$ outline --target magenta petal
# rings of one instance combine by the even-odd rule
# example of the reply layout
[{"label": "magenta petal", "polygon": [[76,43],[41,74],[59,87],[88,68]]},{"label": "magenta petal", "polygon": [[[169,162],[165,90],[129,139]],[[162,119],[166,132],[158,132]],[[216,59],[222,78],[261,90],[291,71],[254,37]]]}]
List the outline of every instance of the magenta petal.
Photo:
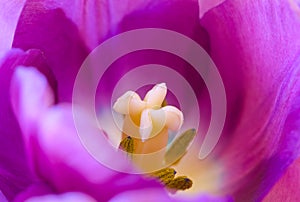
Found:
[{"label": "magenta petal", "polygon": [[10,202],[14,196],[31,184],[34,179],[33,175],[31,174],[25,153],[23,140],[20,128],[15,116],[13,113],[10,98],[10,92],[9,92],[11,81],[11,77],[17,65],[26,65],[30,64],[35,65],[44,72],[47,72],[47,68],[39,51],[31,50],[26,53],[20,50],[14,50],[10,51],[0,63],[0,92],[1,96],[0,103],[0,144],[0,163],[1,161],[0,170],[0,189]]},{"label": "magenta petal", "polygon": [[[70,106],[65,105],[61,105],[52,108],[46,113],[43,119],[38,123],[39,127],[36,136],[38,144],[35,145],[32,141],[32,145],[36,150],[35,158],[37,162],[37,172],[46,179],[59,191],[81,191],[87,193],[97,199],[100,200],[108,199],[117,193],[130,189],[137,189],[142,186],[160,186],[148,180],[141,179],[141,176],[124,174],[119,173],[106,167],[97,161],[89,154],[80,141],[73,121],[73,115]],[[107,187],[109,184],[109,190]]]},{"label": "magenta petal", "polygon": [[42,202],[40,201],[47,202],[96,202],[96,200],[89,196],[85,194],[78,192],[68,192],[70,193],[66,193],[58,195],[47,195],[38,197],[34,197],[27,200],[25,201],[28,202]]},{"label": "magenta petal", "polygon": [[[189,37],[204,47],[204,49],[209,50],[208,37],[207,32],[199,25],[199,7],[197,1],[183,0],[175,0],[171,2],[165,0],[161,1],[153,1],[141,4],[136,8],[129,11],[116,25],[111,31],[111,35],[114,35],[128,31],[137,29],[150,28],[159,28],[174,31]],[[104,96],[97,98],[100,102],[101,100],[110,99],[111,95],[107,92],[112,92],[118,80],[128,71],[140,66],[147,64],[158,64],[167,66],[177,71],[185,77],[187,81],[191,82],[198,96],[200,93],[199,86],[202,87],[198,82],[201,81],[201,77],[196,74],[194,69],[181,58],[166,52],[154,50],[142,50],[140,51],[136,51],[119,58],[111,65],[103,77],[98,90],[102,88]],[[137,75],[142,79],[148,76],[144,74]],[[119,16],[118,12],[113,12],[113,16]],[[189,51],[189,47],[184,47],[183,50]],[[111,47],[117,49],[120,47]]]},{"label": "magenta petal", "polygon": [[291,202],[300,201],[300,189],[299,191],[300,183],[300,159],[298,159],[290,165],[286,172],[275,185],[264,199],[263,201],[265,202],[282,201]]},{"label": "magenta petal", "polygon": [[14,202],[23,202],[27,200],[28,198],[45,195],[54,193],[53,192],[53,190],[49,187],[50,186],[44,183],[46,182],[38,182],[33,184],[17,195],[18,196],[14,198]]},{"label": "magenta petal", "polygon": [[3,202],[8,202],[7,198],[5,197],[1,191],[0,192],[0,201]]},{"label": "magenta petal", "polygon": [[202,18],[206,12],[207,12],[211,9],[219,5],[225,1],[227,0],[198,0],[199,4],[199,17]]},{"label": "magenta petal", "polygon": [[[202,45],[206,48],[209,48],[207,43],[208,39],[205,31],[199,24],[199,7],[196,1],[175,0],[171,2],[165,1],[153,1],[150,3],[145,3],[138,6],[138,8],[133,10],[125,16],[123,18],[115,29],[113,34],[135,29],[144,28],[160,28],[165,29],[172,30],[185,35],[193,39],[197,42]],[[147,62],[142,60],[143,58],[137,60],[140,61]],[[117,12],[113,14],[118,15]]]},{"label": "magenta petal", "polygon": [[[15,112],[23,112],[21,113],[16,113],[17,116],[24,134],[28,134],[32,129],[30,128],[33,123],[38,119],[39,119],[41,114],[45,113],[49,106],[54,105],[55,97],[51,88],[48,84],[46,77],[42,77],[36,78],[36,74],[40,71],[33,67],[26,67],[20,66],[15,69],[14,75],[12,79],[11,92],[13,98],[12,102],[13,106]],[[23,82],[23,78],[27,80],[27,82]]]},{"label": "magenta petal", "polygon": [[[31,131],[34,131],[36,126],[35,124],[36,120],[40,119],[42,114],[44,114],[50,106],[54,104],[55,97],[51,88],[45,76],[36,78],[36,74],[41,74],[35,67],[30,67],[18,66],[15,70],[12,79],[11,84],[11,88],[12,106],[20,125],[29,160],[34,161],[32,158],[33,153],[35,152],[31,146],[31,142],[34,138]],[[23,81],[26,80],[26,82]]]},{"label": "magenta petal", "polygon": [[[47,181],[57,192],[74,191],[80,191],[88,194],[99,200],[106,200],[116,194],[125,190],[136,189],[143,187],[154,186],[161,187],[158,183],[151,180],[142,179],[141,176],[124,174],[115,171],[106,167],[94,159],[85,148],[79,138],[74,122],[71,104],[61,104],[49,107],[49,103],[51,103],[51,93],[43,75],[39,72],[31,68],[27,68],[19,67],[13,76],[12,85],[12,100],[14,100],[14,109],[16,114],[21,114],[17,117],[23,130],[25,127],[24,134],[28,142],[29,153],[32,160],[32,165],[37,175]],[[33,102],[37,109],[31,109]],[[90,130],[87,126],[86,130],[89,134]],[[97,135],[101,135],[101,131],[97,131]],[[34,86],[39,83],[38,89]],[[110,153],[106,153],[108,159]],[[115,158],[114,161],[122,161]],[[107,188],[109,183],[109,190]]]},{"label": "magenta petal", "polygon": [[[62,0],[64,1],[56,0],[28,0],[20,20],[19,26],[23,26],[33,19],[33,17],[37,18],[33,26],[36,26],[43,21],[41,18],[48,16],[47,20],[50,20],[49,25],[53,23],[51,26],[57,25],[57,21],[52,21],[56,19],[50,18],[50,13],[52,13],[52,17],[56,16],[59,19],[59,12],[65,16],[64,22],[60,22],[60,25],[64,24],[67,26],[71,26],[67,21],[71,22],[76,28],[78,35],[83,41],[85,45],[90,50],[94,49],[101,42],[110,35],[114,28],[124,16],[133,11],[138,9],[142,6],[148,5],[150,1],[141,0],[131,1],[125,0],[121,3],[116,1],[108,1],[86,0],[72,1]],[[45,30],[54,31],[50,27],[44,26],[40,30],[47,31]],[[70,31],[74,31],[74,29],[66,32],[64,37],[70,37]],[[62,29],[59,25],[59,30],[56,26],[57,31],[65,31],[68,29]],[[57,35],[53,32],[51,32],[52,36]],[[26,30],[26,32],[31,32],[34,30]],[[49,13],[45,15],[42,13]]]},{"label": "magenta petal", "polygon": [[225,85],[228,101],[228,117],[223,138],[220,145],[225,147],[217,154],[228,167],[227,180],[229,190],[237,189],[235,197],[237,201],[260,200],[278,177],[295,157],[295,152],[300,139],[289,129],[289,125],[294,125],[293,130],[298,130],[299,126],[294,118],[290,118],[292,113],[292,106],[297,103],[295,99],[299,85],[300,21],[288,2],[279,0],[257,1],[227,1],[206,13],[200,21],[210,35],[211,55],[221,74]]},{"label": "magenta petal", "polygon": [[[162,189],[155,189],[151,188],[153,189],[145,189],[132,191],[128,191],[120,194],[111,199],[109,202],[138,202],[142,201],[149,202],[155,201],[172,202],[233,202],[233,200],[229,197],[214,197],[203,195],[199,195],[198,197],[194,198],[175,198],[169,195],[168,195],[166,191]],[[144,197],[147,196],[146,198]]]},{"label": "magenta petal", "polygon": [[53,1],[29,0],[26,3],[17,26],[13,46],[19,48],[26,50],[33,48],[43,51],[48,63],[52,70],[58,82],[58,96],[60,101],[71,101],[71,95],[76,74],[88,53],[105,39],[112,35],[116,34],[115,30],[121,20],[130,12],[137,9],[142,5],[147,5],[146,1],[131,1],[119,3],[112,1],[107,2],[91,0],[87,1],[61,1],[57,0]]},{"label": "magenta petal", "polygon": [[62,9],[51,4],[48,5],[38,1],[27,1],[22,13],[17,27],[13,44],[13,47],[17,47],[26,50],[33,48],[38,49],[42,51],[58,83],[58,97],[60,101],[71,101],[71,94],[75,77],[80,66],[86,56],[87,56],[88,52],[77,28],[75,24],[69,19],[67,17]]},{"label": "magenta petal", "polygon": [[[143,190],[134,191],[130,191],[122,193],[116,196],[109,201],[110,202],[129,202],[148,201],[156,201],[173,202],[176,200],[172,200],[163,189],[141,189]],[[147,196],[147,198],[144,197]]]},{"label": "magenta petal", "polygon": [[269,192],[272,187],[280,178],[286,171],[288,167],[295,159],[299,157],[300,151],[300,143],[299,139],[300,125],[300,91],[298,91],[298,97],[294,100],[293,105],[285,121],[280,140],[276,146],[276,148],[272,148],[273,153],[270,157],[266,158],[254,169],[246,176],[244,176],[244,179],[240,181],[238,189],[236,192],[235,196],[237,200],[243,200],[246,198],[253,198],[259,201]]},{"label": "magenta petal", "polygon": [[0,28],[1,26],[0,34],[0,42],[1,40],[0,47],[0,58],[4,56],[5,52],[11,49],[15,30],[19,19],[20,14],[25,3],[25,0],[4,0],[0,1],[0,10],[1,8],[0,16]]}]

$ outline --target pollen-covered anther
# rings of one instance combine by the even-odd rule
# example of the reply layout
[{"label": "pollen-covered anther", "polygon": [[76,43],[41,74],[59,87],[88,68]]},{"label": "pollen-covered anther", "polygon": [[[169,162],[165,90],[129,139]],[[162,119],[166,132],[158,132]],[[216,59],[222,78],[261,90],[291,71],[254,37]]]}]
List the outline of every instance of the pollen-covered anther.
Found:
[{"label": "pollen-covered anther", "polygon": [[150,174],[150,176],[158,179],[164,186],[172,191],[185,190],[191,188],[193,184],[192,180],[185,176],[180,176],[175,178],[176,173],[175,169],[171,168],[165,168]]},{"label": "pollen-covered anther", "polygon": [[120,149],[121,149],[126,152],[131,154],[134,153],[134,142],[133,138],[132,138],[129,136],[128,136],[122,140],[120,144]]},{"label": "pollen-covered anther", "polygon": [[162,183],[165,185],[172,181],[175,177],[176,172],[175,169],[171,168],[164,168],[166,169],[162,169],[151,174],[151,176],[152,176],[156,178]]},{"label": "pollen-covered anther", "polygon": [[191,188],[193,184],[192,180],[185,176],[179,176],[172,180],[167,184],[166,185],[167,188],[175,190],[185,190]]}]

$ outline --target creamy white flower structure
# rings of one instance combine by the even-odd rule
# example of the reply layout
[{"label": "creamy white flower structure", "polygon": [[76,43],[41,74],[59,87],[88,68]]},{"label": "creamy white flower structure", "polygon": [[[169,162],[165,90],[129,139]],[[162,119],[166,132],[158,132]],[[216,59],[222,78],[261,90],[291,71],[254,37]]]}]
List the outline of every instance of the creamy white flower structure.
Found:
[{"label": "creamy white flower structure", "polygon": [[[173,106],[162,106],[167,93],[167,87],[165,83],[161,83],[154,86],[145,96],[144,100],[141,100],[140,96],[136,93],[132,91],[125,92],[120,98],[118,98],[113,107],[114,110],[119,113],[124,115],[124,122],[122,132],[124,137],[129,136],[134,137],[137,143],[136,153],[152,152],[162,147],[166,146],[168,139],[168,130],[177,131],[181,128],[184,119],[183,114],[179,109]],[[150,143],[152,145],[149,147]]]}]

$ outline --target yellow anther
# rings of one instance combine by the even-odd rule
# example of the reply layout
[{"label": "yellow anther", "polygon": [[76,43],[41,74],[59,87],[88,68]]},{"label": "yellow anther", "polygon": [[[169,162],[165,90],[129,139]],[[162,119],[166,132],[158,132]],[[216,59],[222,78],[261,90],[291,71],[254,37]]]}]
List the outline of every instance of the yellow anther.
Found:
[{"label": "yellow anther", "polygon": [[152,176],[159,179],[161,183],[163,183],[165,185],[172,181],[174,179],[176,172],[173,168],[164,168],[166,169],[162,169],[151,174],[151,176]]},{"label": "yellow anther", "polygon": [[127,152],[128,153],[132,154],[134,151],[134,143],[133,138],[132,138],[129,136],[125,138],[121,141],[120,145],[120,149],[122,149],[122,150]]},{"label": "yellow anther", "polygon": [[169,182],[166,186],[168,188],[178,190],[185,190],[191,188],[193,183],[192,180],[191,180],[185,176],[181,176],[177,177]]},{"label": "yellow anther", "polygon": [[174,140],[173,140],[164,157],[165,164],[167,165],[172,164],[179,160],[186,152],[188,147],[194,138],[196,134],[196,130],[194,129],[189,129],[183,133],[177,138]]},{"label": "yellow anther", "polygon": [[193,183],[192,180],[191,180],[185,176],[180,176],[175,178],[176,173],[175,169],[171,168],[165,168],[150,174],[150,176],[157,178],[160,182],[168,188],[174,190],[185,190],[191,188]]}]

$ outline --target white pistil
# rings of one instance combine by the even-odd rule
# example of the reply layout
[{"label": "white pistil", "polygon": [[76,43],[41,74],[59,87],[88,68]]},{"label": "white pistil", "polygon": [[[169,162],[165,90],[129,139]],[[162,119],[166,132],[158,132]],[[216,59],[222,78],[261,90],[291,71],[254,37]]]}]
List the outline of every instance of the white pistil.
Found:
[{"label": "white pistil", "polygon": [[144,100],[147,104],[148,109],[149,108],[156,109],[161,108],[161,106],[166,96],[167,92],[167,87],[165,83],[155,85],[150,91],[149,90],[144,99]]},{"label": "white pistil", "polygon": [[141,117],[140,126],[139,130],[142,142],[143,142],[150,137],[153,127],[152,118],[150,114],[151,110],[150,109],[146,109],[142,112]]},{"label": "white pistil", "polygon": [[[123,94],[115,103],[113,107],[114,110],[119,113],[125,115],[125,120],[129,118],[134,125],[125,125],[130,122],[124,122],[123,133],[128,136],[139,138],[144,142],[150,138],[161,135],[161,132],[167,133],[168,129],[173,131],[177,131],[180,129],[183,122],[183,115],[180,110],[173,106],[166,106],[162,107],[163,102],[165,99],[167,92],[167,87],[165,83],[161,83],[156,85],[149,91],[147,93],[143,101],[137,93],[130,91]],[[128,130],[128,128],[133,128],[135,127],[139,128],[139,130]],[[166,139],[168,138],[168,134],[164,134]],[[133,133],[139,133],[137,134],[131,134]]]}]

